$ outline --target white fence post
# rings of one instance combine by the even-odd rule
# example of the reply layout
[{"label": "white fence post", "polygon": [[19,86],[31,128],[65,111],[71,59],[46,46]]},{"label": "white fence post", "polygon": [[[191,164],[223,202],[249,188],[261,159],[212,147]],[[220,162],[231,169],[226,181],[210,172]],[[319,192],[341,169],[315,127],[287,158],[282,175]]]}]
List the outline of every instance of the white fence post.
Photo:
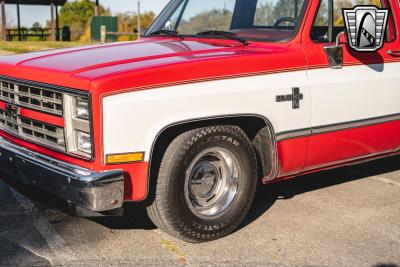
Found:
[{"label": "white fence post", "polygon": [[106,25],[101,25],[100,30],[100,37],[101,43],[106,43],[107,39],[107,32]]}]

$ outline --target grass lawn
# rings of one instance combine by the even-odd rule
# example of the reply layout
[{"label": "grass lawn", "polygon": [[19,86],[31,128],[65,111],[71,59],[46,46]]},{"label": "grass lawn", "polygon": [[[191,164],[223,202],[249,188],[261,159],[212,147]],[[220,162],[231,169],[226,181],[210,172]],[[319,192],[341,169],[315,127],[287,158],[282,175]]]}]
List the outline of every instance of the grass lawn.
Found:
[{"label": "grass lawn", "polygon": [[88,45],[88,43],[74,42],[33,42],[29,41],[23,42],[6,42],[0,41],[0,55],[9,54],[22,53],[34,51],[47,49],[62,48],[72,47],[79,46]]}]

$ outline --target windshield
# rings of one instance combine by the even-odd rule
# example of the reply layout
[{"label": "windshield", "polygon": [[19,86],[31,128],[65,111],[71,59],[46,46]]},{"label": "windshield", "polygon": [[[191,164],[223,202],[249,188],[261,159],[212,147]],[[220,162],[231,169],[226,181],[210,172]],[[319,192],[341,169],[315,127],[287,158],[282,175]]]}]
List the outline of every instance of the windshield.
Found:
[{"label": "windshield", "polygon": [[[181,36],[196,36],[200,37],[199,33],[212,32],[224,32],[244,38],[248,40],[283,41],[291,39],[296,33],[304,12],[306,0],[175,0],[170,3],[147,32],[147,36],[165,33],[177,33]],[[201,34],[202,39],[214,34]]]}]

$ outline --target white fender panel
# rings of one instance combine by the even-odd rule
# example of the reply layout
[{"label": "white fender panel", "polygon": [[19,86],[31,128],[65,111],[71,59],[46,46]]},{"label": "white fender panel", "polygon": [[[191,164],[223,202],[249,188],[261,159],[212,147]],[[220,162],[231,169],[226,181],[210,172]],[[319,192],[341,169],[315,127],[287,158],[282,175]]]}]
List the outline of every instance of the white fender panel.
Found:
[{"label": "white fender panel", "polygon": [[[104,149],[105,155],[119,153],[146,151],[145,160],[148,160],[152,145],[158,134],[167,126],[182,121],[208,117],[242,114],[256,114],[266,117],[271,123],[276,133],[280,132],[310,127],[311,107],[310,90],[307,79],[306,71],[296,71],[285,73],[246,77],[178,85],[161,88],[130,92],[106,97],[103,100],[103,115]],[[299,109],[292,109],[292,101],[276,103],[276,96],[292,94],[292,87],[299,87],[303,97]]]}]

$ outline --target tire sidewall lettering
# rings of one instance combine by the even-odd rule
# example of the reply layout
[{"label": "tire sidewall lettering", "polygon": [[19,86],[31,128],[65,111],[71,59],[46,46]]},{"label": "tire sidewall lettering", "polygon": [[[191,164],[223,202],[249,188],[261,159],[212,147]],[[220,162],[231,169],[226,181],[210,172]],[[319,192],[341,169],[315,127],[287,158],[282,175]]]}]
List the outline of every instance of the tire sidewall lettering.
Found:
[{"label": "tire sidewall lettering", "polygon": [[232,137],[224,135],[215,135],[217,136],[213,136],[209,137],[209,141],[222,141],[227,142],[231,144],[236,147],[239,147],[241,143]]}]

